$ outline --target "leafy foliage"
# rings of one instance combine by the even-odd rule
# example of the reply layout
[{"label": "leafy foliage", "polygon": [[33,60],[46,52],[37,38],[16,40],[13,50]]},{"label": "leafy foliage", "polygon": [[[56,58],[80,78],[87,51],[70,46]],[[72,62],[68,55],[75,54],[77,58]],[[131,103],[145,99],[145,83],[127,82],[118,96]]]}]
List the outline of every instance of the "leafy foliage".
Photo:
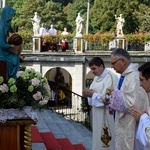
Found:
[{"label": "leafy foliage", "polygon": [[13,20],[13,24],[18,25],[19,29],[23,29],[32,31],[32,27],[31,20],[34,14],[34,12],[38,12],[41,18],[41,23],[44,22],[49,27],[52,23],[57,30],[62,30],[65,25],[71,33],[75,34],[76,25],[75,20],[79,11],[84,19],[84,32],[85,34],[87,15],[87,2],[89,1],[90,3],[89,29],[89,33],[93,34],[99,31],[102,32],[107,32],[107,31],[116,33],[116,21],[114,15],[123,14],[124,20],[125,18],[125,23],[123,29],[124,34],[128,34],[138,32],[150,32],[150,0],[132,0],[128,1],[118,0],[104,0],[106,1],[99,0],[43,0],[36,0],[32,1],[28,0],[8,0],[7,5],[14,7],[17,11],[17,15]]}]

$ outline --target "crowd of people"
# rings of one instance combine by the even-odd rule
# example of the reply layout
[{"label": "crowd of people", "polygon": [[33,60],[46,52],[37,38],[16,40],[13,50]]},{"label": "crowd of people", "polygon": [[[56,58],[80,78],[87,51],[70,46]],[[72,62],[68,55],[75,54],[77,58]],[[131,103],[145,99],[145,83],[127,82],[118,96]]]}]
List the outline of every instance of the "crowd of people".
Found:
[{"label": "crowd of people", "polygon": [[[47,35],[57,35],[58,33],[57,28],[56,30],[53,24],[50,25],[50,28],[46,27],[44,22],[43,24],[42,22],[40,29],[39,28],[39,33],[38,35],[42,37],[42,42],[44,41],[44,37]],[[43,43],[42,44],[42,51],[46,51],[50,50],[54,51],[58,51],[58,43],[59,45],[58,41],[53,42]],[[61,48],[63,52],[64,52],[69,49],[69,40],[67,38],[63,38],[61,41]],[[64,31],[62,31],[61,35],[64,36],[68,35],[70,33],[68,32],[66,27],[64,27]]]},{"label": "crowd of people", "polygon": [[[115,75],[110,71],[106,69],[103,61],[100,57],[95,57],[89,62],[89,66],[92,72],[95,76],[94,80],[90,86],[89,90],[84,90],[83,94],[88,97],[88,102],[92,109],[92,121],[93,139],[92,150],[101,150],[105,149],[101,140],[101,133],[103,126],[103,121],[105,116],[108,121],[107,125],[111,134],[111,138],[109,150],[146,150],[150,149],[150,103],[149,105],[150,99],[150,62],[148,62],[139,67],[139,65],[131,62],[130,55],[125,49],[118,48],[111,52],[110,61],[112,67],[116,72],[120,74],[120,79],[117,79]],[[110,100],[106,99],[106,94],[109,90]],[[106,115],[105,113],[106,108]]]}]

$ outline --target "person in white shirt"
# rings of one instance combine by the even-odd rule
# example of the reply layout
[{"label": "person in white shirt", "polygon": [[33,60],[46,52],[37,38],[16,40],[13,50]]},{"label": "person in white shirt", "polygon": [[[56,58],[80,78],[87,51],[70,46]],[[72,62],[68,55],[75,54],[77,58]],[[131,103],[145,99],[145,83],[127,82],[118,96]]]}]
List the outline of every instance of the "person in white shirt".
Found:
[{"label": "person in white shirt", "polygon": [[[61,44],[62,51],[65,52],[69,47],[68,48],[69,40],[67,39],[67,37],[66,37],[69,33],[67,32],[67,28],[65,26],[64,31],[61,33],[62,37],[64,38],[62,39],[62,44]],[[63,36],[64,36],[64,37]]]},{"label": "person in white shirt", "polygon": [[55,29],[53,24],[51,24],[49,31],[50,34],[55,35],[57,34],[57,30]]},{"label": "person in white shirt", "polygon": [[[57,46],[58,42],[51,42],[50,45],[50,49],[53,51],[58,51],[58,50]],[[50,35],[57,35],[57,31],[54,27],[52,23],[49,30],[50,31],[48,31]]]},{"label": "person in white shirt", "polygon": [[39,35],[42,36],[46,33],[45,23],[42,23],[40,28]]},{"label": "person in white shirt", "polygon": [[[105,105],[104,104],[103,105],[102,98],[105,98],[107,89],[112,86],[117,87],[118,81],[118,76],[107,69],[106,70],[103,60],[99,57],[94,57],[94,58],[90,60],[89,65],[90,68],[92,73],[96,76],[95,77],[93,81],[88,90],[83,90],[83,94],[88,97],[88,102],[92,107],[92,123],[93,137],[92,150],[105,150],[106,148],[102,146],[103,144],[101,140],[100,141],[103,128],[103,124],[105,119],[108,119],[109,131],[111,132],[111,136],[112,138],[109,144],[111,146],[107,149],[112,150],[116,149],[115,148],[114,139],[114,122],[113,115],[110,115],[108,109],[105,110]],[[104,113],[106,110],[106,118],[105,118],[105,113]]]},{"label": "person in white shirt", "polygon": [[41,38],[41,51],[44,52],[42,51],[47,51],[45,44],[44,42],[43,44],[44,39],[44,35],[46,32],[45,23],[42,23],[40,28],[39,31],[39,35]]}]

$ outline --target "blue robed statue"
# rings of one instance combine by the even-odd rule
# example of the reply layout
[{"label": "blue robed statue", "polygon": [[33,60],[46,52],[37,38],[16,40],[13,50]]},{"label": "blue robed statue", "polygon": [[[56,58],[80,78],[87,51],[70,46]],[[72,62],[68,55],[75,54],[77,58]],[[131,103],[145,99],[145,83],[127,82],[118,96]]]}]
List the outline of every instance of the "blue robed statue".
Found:
[{"label": "blue robed statue", "polygon": [[[9,79],[11,77],[16,78],[16,74],[19,69],[20,58],[19,54],[21,53],[22,49],[22,45],[23,44],[19,45],[8,44],[9,32],[11,25],[11,23],[12,19],[16,12],[13,8],[7,6],[2,9],[0,24],[0,61],[5,62],[6,62],[7,69],[6,70],[6,79]],[[0,70],[2,70],[1,68]]]}]

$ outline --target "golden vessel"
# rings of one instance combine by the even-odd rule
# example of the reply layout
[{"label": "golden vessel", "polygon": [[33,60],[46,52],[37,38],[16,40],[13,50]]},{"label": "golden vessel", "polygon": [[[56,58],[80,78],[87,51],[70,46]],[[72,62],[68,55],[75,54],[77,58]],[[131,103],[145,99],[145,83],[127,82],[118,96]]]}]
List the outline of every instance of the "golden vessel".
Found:
[{"label": "golden vessel", "polygon": [[107,143],[109,143],[110,140],[111,142],[111,136],[109,135],[108,128],[106,125],[107,124],[104,124],[103,131],[101,136],[101,140],[103,143],[102,147],[107,147],[111,146]]}]

